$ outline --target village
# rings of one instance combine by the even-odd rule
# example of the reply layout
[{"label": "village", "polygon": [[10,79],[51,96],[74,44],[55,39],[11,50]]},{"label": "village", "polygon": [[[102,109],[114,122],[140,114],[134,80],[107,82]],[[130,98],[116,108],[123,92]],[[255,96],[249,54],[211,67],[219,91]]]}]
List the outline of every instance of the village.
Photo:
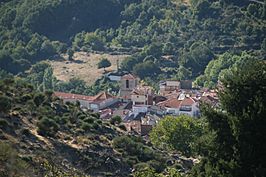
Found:
[{"label": "village", "polygon": [[117,97],[105,91],[93,96],[89,96],[69,93],[57,92],[54,93],[55,96],[61,99],[65,102],[70,102],[74,103],[78,101],[82,109],[86,111],[92,111],[100,114],[100,119],[107,120],[117,116],[121,117],[122,121],[128,132],[137,134],[143,136],[148,134],[152,128],[154,126],[167,115],[178,116],[184,114],[197,119],[200,115],[200,103],[206,103],[213,107],[217,107],[219,103],[217,91],[216,90],[202,89],[196,89],[192,87],[192,80],[184,80],[180,81],[176,80],[167,80],[159,82],[159,91],[155,92],[153,88],[149,86],[140,83],[140,79],[132,74],[128,73],[122,75],[114,74],[108,74],[107,77],[112,81],[120,82],[120,90]]}]

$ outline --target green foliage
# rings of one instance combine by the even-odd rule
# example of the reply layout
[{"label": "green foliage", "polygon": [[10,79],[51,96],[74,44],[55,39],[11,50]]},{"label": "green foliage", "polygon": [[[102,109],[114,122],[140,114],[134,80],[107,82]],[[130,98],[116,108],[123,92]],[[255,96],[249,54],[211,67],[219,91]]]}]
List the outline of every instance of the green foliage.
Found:
[{"label": "green foliage", "polygon": [[40,93],[36,95],[35,95],[33,99],[34,102],[37,107],[41,105],[43,102],[44,104],[45,99],[45,95],[41,93]]},{"label": "green foliage", "polygon": [[85,131],[90,131],[92,129],[92,125],[88,123],[84,122],[83,124],[82,122],[81,128]]},{"label": "green foliage", "polygon": [[73,60],[74,51],[72,49],[68,49],[67,52],[68,56],[68,60]]},{"label": "green foliage", "polygon": [[208,122],[209,130],[214,133],[204,142],[209,145],[208,151],[200,152],[204,157],[200,164],[195,167],[192,173],[192,176],[230,176],[234,177],[247,176],[265,176],[266,170],[265,161],[266,157],[262,149],[266,148],[265,139],[265,135],[264,131],[266,127],[265,115],[266,111],[265,104],[266,99],[265,94],[265,88],[266,76],[265,74],[266,66],[264,61],[257,61],[249,60],[233,68],[232,67],[222,79],[223,88],[220,94],[221,106],[222,110],[216,110],[206,107],[203,110],[203,114]]},{"label": "green foliage", "polygon": [[127,71],[132,71],[134,66],[138,63],[138,60],[134,57],[127,57],[126,59],[122,61],[121,65],[121,69]]},{"label": "green foliage", "polygon": [[40,135],[47,136],[55,136],[55,134],[58,130],[59,129],[59,125],[52,119],[47,117],[43,117],[43,119],[42,117],[38,123],[38,132]]},{"label": "green foliage", "polygon": [[28,170],[29,165],[19,157],[17,151],[8,144],[7,142],[1,141],[0,144],[0,167],[1,165],[0,172],[0,176],[25,176],[32,175],[30,172],[29,168]]},{"label": "green foliage", "polygon": [[98,66],[99,70],[100,68],[104,68],[105,70],[106,67],[110,67],[111,65],[110,61],[108,59],[104,58],[103,58],[99,61]]},{"label": "green foliage", "polygon": [[225,53],[221,55],[219,55],[217,59],[210,61],[206,68],[204,72],[204,75],[199,76],[196,80],[195,83],[197,85],[207,87],[215,87],[219,79],[220,79],[227,73],[230,68],[234,68],[239,66],[240,65],[249,61],[255,61],[254,57],[249,54],[248,54],[245,52],[244,52],[240,55],[234,55],[229,53]]},{"label": "green foliage", "polygon": [[166,117],[157,124],[152,130],[150,134],[150,137],[153,144],[163,149],[168,148],[180,151],[184,154],[189,156],[193,154],[197,143],[197,138],[202,135],[203,131],[203,127],[201,125],[199,121],[188,116],[182,115],[178,117]]},{"label": "green foliage", "polygon": [[110,123],[114,125],[116,124],[120,124],[122,121],[121,117],[119,116],[115,116],[111,118]]},{"label": "green foliage", "polygon": [[0,94],[0,112],[5,113],[7,113],[12,107],[12,101],[9,97],[5,96],[1,96]]},{"label": "green foliage", "polygon": [[149,147],[145,145],[138,139],[134,137],[124,136],[120,136],[122,137],[117,137],[113,139],[113,147],[125,153],[125,155],[127,155],[138,158],[137,159],[137,161],[144,162],[150,162],[151,160],[155,160],[159,163],[161,164],[159,166],[156,170],[160,171],[165,165],[165,159],[160,155],[162,154],[157,154],[154,150]]},{"label": "green foliage", "polygon": [[0,128],[5,128],[9,126],[9,125],[8,121],[4,119],[0,119]]},{"label": "green foliage", "polygon": [[161,71],[159,67],[151,61],[147,61],[145,62],[136,64],[133,68],[133,73],[137,75],[141,78],[142,78],[142,79],[146,77],[153,76],[153,77],[159,74]]},{"label": "green foliage", "polygon": [[101,37],[94,33],[87,33],[83,36],[84,40],[83,38],[84,41],[82,45],[83,48],[99,51],[105,50],[104,49],[104,44],[105,46],[103,39],[101,39]]}]

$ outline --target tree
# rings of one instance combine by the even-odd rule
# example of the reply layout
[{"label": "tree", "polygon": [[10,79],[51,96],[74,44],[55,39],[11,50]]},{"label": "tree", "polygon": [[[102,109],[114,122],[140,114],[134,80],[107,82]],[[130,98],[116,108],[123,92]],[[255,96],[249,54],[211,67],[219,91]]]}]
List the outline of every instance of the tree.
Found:
[{"label": "tree", "polygon": [[[266,65],[264,61],[254,60],[248,60],[229,70],[224,76],[221,81],[223,86],[220,95],[221,106],[222,110],[214,110],[211,108],[203,109],[202,113],[206,118],[210,131],[214,133],[210,141],[206,141],[206,144],[211,144],[211,148],[204,154],[204,158],[192,174],[192,176],[199,176],[199,174],[204,176],[230,176],[234,177],[251,176],[266,176],[266,163],[265,165],[266,155],[264,150],[266,147],[266,136],[265,132],[266,126],[266,104],[266,94],[265,96],[266,89],[265,85],[266,81]],[[213,174],[209,175],[211,171]]]},{"label": "tree", "polygon": [[68,56],[68,60],[73,60],[74,52],[72,49],[68,49],[67,52]]},{"label": "tree", "polygon": [[131,57],[128,57],[124,60],[122,61],[121,65],[121,69],[126,71],[130,71],[129,72],[133,70],[133,68],[138,62],[138,61],[135,57],[129,56]]},{"label": "tree", "polygon": [[111,118],[110,123],[114,125],[116,124],[120,124],[122,121],[121,117],[119,116],[115,116]]},{"label": "tree", "polygon": [[145,62],[136,64],[133,68],[133,73],[137,75],[142,79],[146,77],[154,77],[160,73],[161,71],[159,67],[151,61],[147,61]]},{"label": "tree", "polygon": [[12,103],[10,98],[6,96],[0,96],[0,112],[5,113],[6,113],[11,109]]},{"label": "tree", "polygon": [[44,88],[42,89],[47,90],[52,90],[54,89],[54,85],[53,81],[54,81],[53,73],[53,69],[51,67],[47,67],[49,68],[45,69],[43,77],[43,86]]},{"label": "tree", "polygon": [[197,139],[201,134],[203,130],[197,119],[184,115],[180,115],[182,116],[174,117],[169,117],[171,116],[166,117],[159,122],[152,130],[150,134],[150,137],[153,144],[160,147],[161,148],[165,149],[177,150],[188,156],[192,155],[193,153],[194,145],[196,145],[196,141]]},{"label": "tree", "polygon": [[104,68],[104,72],[106,67],[110,67],[111,66],[111,62],[107,59],[106,58],[102,58],[98,64],[98,68],[101,69],[99,68]]},{"label": "tree", "polygon": [[0,176],[32,176],[33,174],[29,167],[31,166],[25,161],[21,159],[17,151],[8,143],[4,141],[1,141],[0,144],[0,165],[1,167],[0,172]]},{"label": "tree", "polygon": [[41,105],[45,100],[45,95],[41,93],[39,93],[35,95],[33,99],[34,102],[37,107]]}]

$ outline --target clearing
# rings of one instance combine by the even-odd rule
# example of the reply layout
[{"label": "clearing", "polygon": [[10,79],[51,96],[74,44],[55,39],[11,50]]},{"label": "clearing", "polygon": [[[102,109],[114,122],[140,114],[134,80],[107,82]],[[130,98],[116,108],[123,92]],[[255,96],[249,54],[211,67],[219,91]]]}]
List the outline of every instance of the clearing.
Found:
[{"label": "clearing", "polygon": [[101,58],[106,58],[110,61],[112,65],[105,70],[108,72],[117,70],[117,64],[121,63],[128,55],[119,55],[101,54],[82,52],[75,52],[73,59],[75,60],[71,61],[67,60],[67,55],[63,55],[61,59],[55,60],[51,60],[47,61],[51,64],[52,68],[53,66],[54,74],[58,80],[67,81],[72,78],[78,78],[83,80],[89,85],[91,85],[99,78],[104,74],[104,69],[98,69],[97,65]]}]

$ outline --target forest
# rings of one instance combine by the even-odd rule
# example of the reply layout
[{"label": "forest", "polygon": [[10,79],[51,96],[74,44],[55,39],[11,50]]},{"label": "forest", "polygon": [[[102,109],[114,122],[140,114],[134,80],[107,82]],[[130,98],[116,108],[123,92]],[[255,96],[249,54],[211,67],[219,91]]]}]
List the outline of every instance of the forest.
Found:
[{"label": "forest", "polygon": [[[255,177],[266,176],[265,160],[266,138],[266,103],[266,0],[96,0],[0,0],[0,176],[112,176],[159,177],[165,176],[178,177],[241,177],[246,176]],[[65,103],[51,95],[56,91],[96,96],[101,90],[119,94],[119,83],[111,81],[104,76],[97,79],[95,83],[89,84],[80,78],[74,77],[66,81],[59,80],[54,73],[53,67],[47,62],[60,59],[75,62],[73,57],[76,52],[103,54],[123,54],[127,56],[118,67],[118,72],[129,72],[139,77],[142,82],[158,91],[158,83],[162,80],[192,80],[194,88],[216,89],[221,85],[219,96],[219,108],[214,108],[207,105],[200,107],[202,113],[199,119],[192,119],[185,115],[177,117],[167,116],[153,128],[147,141],[140,137],[127,134],[120,117],[113,117],[109,121],[101,120],[99,114],[82,110],[79,103]],[[105,71],[111,64],[108,58],[101,58],[97,67]],[[188,164],[190,156],[200,161],[192,165]]]}]

